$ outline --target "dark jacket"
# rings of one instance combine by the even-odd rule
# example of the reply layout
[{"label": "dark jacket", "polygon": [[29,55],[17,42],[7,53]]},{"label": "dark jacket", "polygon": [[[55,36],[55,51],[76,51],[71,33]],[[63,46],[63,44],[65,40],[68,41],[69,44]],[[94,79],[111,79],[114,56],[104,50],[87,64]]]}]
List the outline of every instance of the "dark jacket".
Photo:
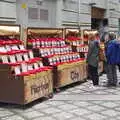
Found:
[{"label": "dark jacket", "polygon": [[88,48],[89,46],[87,58],[88,65],[90,65],[94,67],[98,67],[98,57],[99,49],[99,45],[98,41],[93,40],[95,41],[90,41]]}]

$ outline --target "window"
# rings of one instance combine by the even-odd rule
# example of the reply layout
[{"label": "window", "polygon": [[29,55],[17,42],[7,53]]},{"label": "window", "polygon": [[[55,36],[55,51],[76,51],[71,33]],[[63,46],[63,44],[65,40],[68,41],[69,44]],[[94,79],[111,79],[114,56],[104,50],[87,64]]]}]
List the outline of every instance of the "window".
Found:
[{"label": "window", "polygon": [[28,19],[38,19],[38,8],[28,8]]},{"label": "window", "polygon": [[40,9],[40,20],[48,20],[48,10],[42,9]]}]

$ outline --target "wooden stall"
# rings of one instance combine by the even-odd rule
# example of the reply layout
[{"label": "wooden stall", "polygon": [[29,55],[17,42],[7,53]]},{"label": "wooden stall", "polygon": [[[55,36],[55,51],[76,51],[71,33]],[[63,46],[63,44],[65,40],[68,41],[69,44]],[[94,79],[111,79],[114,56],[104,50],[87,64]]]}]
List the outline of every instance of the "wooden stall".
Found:
[{"label": "wooden stall", "polygon": [[0,77],[1,75],[0,84],[0,102],[9,103],[20,104],[22,105],[27,104],[42,97],[48,96],[53,94],[53,75],[52,68],[45,66],[43,66],[42,62],[43,61],[39,58],[34,57],[32,51],[30,50],[26,50],[26,49],[23,43],[20,39],[20,26],[18,25],[0,25]]}]

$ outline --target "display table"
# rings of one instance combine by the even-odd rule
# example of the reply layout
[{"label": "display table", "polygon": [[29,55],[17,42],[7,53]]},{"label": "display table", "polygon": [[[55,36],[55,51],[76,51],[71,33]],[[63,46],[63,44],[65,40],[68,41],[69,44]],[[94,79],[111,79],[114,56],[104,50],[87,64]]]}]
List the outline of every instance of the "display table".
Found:
[{"label": "display table", "polygon": [[68,63],[60,65],[57,66],[54,70],[54,88],[58,88],[63,87],[70,84],[80,81],[82,82],[86,80],[87,76],[86,69],[86,62],[84,61],[80,61],[78,62]]},{"label": "display table", "polygon": [[11,69],[12,69],[11,66],[10,66],[6,64],[0,64],[0,74],[1,78],[0,83],[0,102],[9,103],[20,104],[22,105],[27,104],[42,97],[44,97],[53,93],[53,89],[52,74],[52,70],[42,71],[35,74],[30,74],[30,75],[26,73],[18,76],[14,76],[14,75],[10,73]]}]

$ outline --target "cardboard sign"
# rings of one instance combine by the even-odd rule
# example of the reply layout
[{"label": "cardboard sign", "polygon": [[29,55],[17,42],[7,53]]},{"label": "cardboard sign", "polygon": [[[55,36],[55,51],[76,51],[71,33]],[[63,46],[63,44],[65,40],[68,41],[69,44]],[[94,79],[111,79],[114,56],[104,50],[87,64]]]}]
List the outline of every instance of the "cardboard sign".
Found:
[{"label": "cardboard sign", "polygon": [[52,76],[52,72],[51,71],[47,72],[48,71],[44,72],[44,75],[42,72],[38,73],[37,78],[39,79],[33,80],[25,80],[25,102],[28,103],[35,100],[45,96],[48,95],[53,92]]},{"label": "cardboard sign", "polygon": [[79,64],[74,63],[70,65],[66,65],[64,66],[62,65],[58,71],[58,81],[57,79],[58,83],[55,85],[59,85],[57,86],[55,87],[60,87],[73,83],[79,81],[83,81],[86,77],[87,79],[86,68],[86,64],[84,63],[77,63]]}]

